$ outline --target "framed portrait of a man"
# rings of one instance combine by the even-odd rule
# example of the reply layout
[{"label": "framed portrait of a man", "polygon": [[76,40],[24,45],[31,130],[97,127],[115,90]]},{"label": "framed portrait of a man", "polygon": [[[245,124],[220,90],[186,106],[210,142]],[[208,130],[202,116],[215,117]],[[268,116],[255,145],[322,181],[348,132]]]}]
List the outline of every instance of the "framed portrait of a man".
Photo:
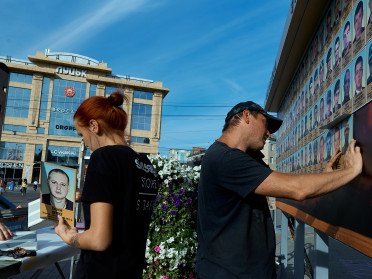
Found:
[{"label": "framed portrait of a man", "polygon": [[314,171],[317,171],[318,170],[319,158],[319,138],[316,138],[313,142],[313,161]]},{"label": "framed portrait of a man", "polygon": [[319,95],[320,86],[319,79],[318,69],[317,67],[314,71],[314,76],[313,74],[314,80],[313,78],[314,84],[313,99],[314,101],[318,99]]},{"label": "framed portrait of a man", "polygon": [[340,33],[338,33],[335,38],[333,46],[333,77],[335,78],[340,74],[341,66],[341,48]]},{"label": "framed portrait of a man", "polygon": [[352,52],[352,44],[353,26],[352,21],[350,16],[346,18],[346,19],[342,29],[342,38],[341,42],[342,50],[342,67],[345,68],[351,60]]},{"label": "framed portrait of a man", "polygon": [[320,117],[319,108],[320,100],[316,102],[315,103],[313,107],[313,123],[312,127],[314,131],[315,130],[319,127],[320,118],[319,115]]},{"label": "framed portrait of a man", "polygon": [[40,209],[40,218],[58,221],[57,215],[61,215],[70,226],[74,226],[74,213],[75,203],[76,181],[76,170],[71,168],[46,162],[42,162],[41,167],[41,186]]},{"label": "framed portrait of a man", "polygon": [[365,52],[361,51],[354,59],[352,63],[353,77],[354,77],[353,82],[354,89],[353,96],[353,111],[355,111],[365,104],[366,102],[366,73]]},{"label": "framed portrait of a man", "polygon": [[336,154],[340,149],[341,151],[341,135],[340,126],[335,126],[333,129],[333,133],[332,131],[333,136],[332,153],[332,155]]},{"label": "framed portrait of a man", "polygon": [[325,44],[328,45],[332,37],[333,24],[332,7],[333,6],[329,7],[329,8],[326,13],[325,20]]},{"label": "framed portrait of a man", "polygon": [[322,58],[319,64],[319,82],[320,86],[319,88],[320,92],[324,92],[323,91],[326,86],[325,77],[325,71],[324,66],[325,68],[324,59]]},{"label": "framed portrait of a man", "polygon": [[353,35],[353,52],[354,56],[356,55],[365,44],[365,18],[366,18],[365,14],[364,1],[362,0],[358,0],[360,1],[357,1],[352,13],[353,19],[353,26],[354,30]]},{"label": "framed portrait of a man", "polygon": [[332,101],[333,105],[332,109],[333,113],[333,117],[334,119],[338,118],[341,114],[341,106],[342,108],[341,99],[341,84],[340,79],[337,79],[334,84],[333,90]]},{"label": "framed portrait of a man", "polygon": [[326,95],[324,93],[321,97],[320,95],[319,104],[319,117],[320,121],[319,122],[320,126],[324,125],[325,119],[325,99]]},{"label": "framed portrait of a man", "polygon": [[331,85],[326,91],[324,97],[325,108],[324,119],[325,124],[327,124],[333,120],[333,110],[332,112],[333,105],[332,94],[332,90],[333,86]]},{"label": "framed portrait of a man", "polygon": [[333,79],[333,73],[332,75],[333,69],[333,51],[332,46],[330,46],[327,52],[326,57],[326,86],[329,86]]},{"label": "framed portrait of a man", "polygon": [[351,70],[352,66],[350,66],[344,70],[341,75],[341,79],[342,87],[341,85],[342,97],[342,114],[351,114],[352,110],[352,104],[353,90],[354,92],[353,85],[353,81],[352,83],[353,77],[353,71]]},{"label": "framed portrait of a man", "polygon": [[351,114],[351,116],[344,120],[341,124],[340,134],[341,138],[341,149],[343,153],[345,153],[353,137],[353,117]]},{"label": "framed portrait of a man", "polygon": [[[371,41],[367,44],[366,51],[366,69],[367,77],[366,81],[367,85],[367,102],[368,102],[372,100],[372,41]],[[372,0],[371,1],[372,3]]]},{"label": "framed portrait of a man", "polygon": [[367,21],[366,27],[367,31],[366,32],[366,38],[367,42],[371,37],[372,39],[372,0],[367,0],[366,11],[366,23]]}]

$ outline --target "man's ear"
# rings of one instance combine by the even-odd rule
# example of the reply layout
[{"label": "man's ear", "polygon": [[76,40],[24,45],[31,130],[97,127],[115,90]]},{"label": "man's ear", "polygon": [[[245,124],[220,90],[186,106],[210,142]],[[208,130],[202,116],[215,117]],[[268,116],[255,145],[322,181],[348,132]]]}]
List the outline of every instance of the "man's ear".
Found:
[{"label": "man's ear", "polygon": [[92,119],[89,122],[89,130],[93,133],[98,134],[99,132],[99,124],[96,120]]},{"label": "man's ear", "polygon": [[242,115],[244,120],[246,124],[249,124],[250,120],[251,114],[248,110],[244,110]]}]

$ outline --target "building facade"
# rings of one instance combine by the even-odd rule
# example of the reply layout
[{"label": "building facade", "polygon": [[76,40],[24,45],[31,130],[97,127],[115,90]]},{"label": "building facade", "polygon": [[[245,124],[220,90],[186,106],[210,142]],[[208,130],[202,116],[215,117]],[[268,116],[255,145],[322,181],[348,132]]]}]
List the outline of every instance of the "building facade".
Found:
[{"label": "building facade", "polygon": [[270,169],[275,170],[276,170],[276,138],[272,137],[271,137],[266,140],[266,143],[262,152],[263,153],[265,157],[263,159],[265,163],[269,165]]},{"label": "building facade", "polygon": [[130,144],[137,152],[149,154],[157,154],[160,137],[162,105],[163,99],[169,91],[160,81],[154,81],[113,74],[107,64],[81,55],[69,53],[52,53],[47,50],[44,54],[39,52],[35,55],[29,56],[27,61],[6,57],[0,57],[0,62],[4,63],[10,70],[9,85],[7,96],[5,116],[0,145],[0,172],[5,179],[15,178],[39,179],[40,161],[46,161],[71,167],[77,168],[79,159],[83,154],[81,146],[81,138],[77,135],[73,123],[73,115],[82,101],[91,96],[106,96],[115,91],[119,90],[124,93],[127,99],[123,105],[124,110],[128,113],[128,124],[125,134]]},{"label": "building facade", "polygon": [[169,158],[175,160],[179,161],[179,162],[184,164],[187,163],[187,159],[190,154],[191,154],[191,150],[179,149],[170,149],[169,154]]},{"label": "building facade", "polygon": [[[361,148],[364,166],[361,174],[346,186],[326,195],[298,202],[287,199],[277,202],[279,208],[320,231],[356,249],[369,257],[357,264],[371,264],[372,246],[372,231],[369,220],[372,213],[371,197],[372,193],[372,166],[369,162],[372,157],[371,137],[372,131],[372,0],[322,0],[300,1],[293,0],[273,70],[267,94],[265,107],[268,111],[277,112],[283,123],[277,133],[276,167],[278,171],[289,173],[316,173],[323,172],[330,158],[341,150],[344,155],[353,137]],[[335,167],[343,168],[343,154]],[[322,243],[328,242],[322,235]],[[351,272],[344,277],[352,278]],[[336,257],[342,256],[338,249]],[[341,258],[337,262],[345,261]]]}]

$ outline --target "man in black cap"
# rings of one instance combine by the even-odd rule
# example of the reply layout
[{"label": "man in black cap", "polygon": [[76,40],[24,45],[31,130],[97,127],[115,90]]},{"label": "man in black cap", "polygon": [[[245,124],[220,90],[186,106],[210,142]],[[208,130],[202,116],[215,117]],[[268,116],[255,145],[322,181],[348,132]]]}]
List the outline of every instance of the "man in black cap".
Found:
[{"label": "man in black cap", "polygon": [[264,146],[267,138],[278,130],[282,123],[281,120],[267,113],[262,107],[251,101],[236,104],[227,115],[221,137],[214,142],[206,152],[203,159],[198,191],[198,246],[196,270],[198,278],[202,279],[259,278],[275,278],[275,234],[272,221],[267,203],[266,196],[287,198],[299,200],[324,194],[340,187],[360,174],[362,170],[362,159],[359,147],[355,147],[355,140],[352,141],[345,156],[345,166],[343,170],[333,171],[333,166],[340,153],[333,157],[326,167],[327,172],[320,174],[311,174],[297,175],[274,172],[263,163],[261,150]]}]

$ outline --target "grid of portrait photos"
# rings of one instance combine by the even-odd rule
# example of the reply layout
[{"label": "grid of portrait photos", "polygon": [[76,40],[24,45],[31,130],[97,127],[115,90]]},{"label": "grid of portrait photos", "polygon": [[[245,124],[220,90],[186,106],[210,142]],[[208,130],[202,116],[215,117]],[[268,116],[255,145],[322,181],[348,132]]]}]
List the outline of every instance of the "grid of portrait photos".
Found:
[{"label": "grid of portrait photos", "polygon": [[277,116],[285,121],[278,132],[277,157],[277,170],[284,172],[301,173],[321,171],[331,156],[340,150],[344,153],[353,136],[353,113],[368,103],[372,100],[372,0],[333,0],[328,7],[318,28],[309,44],[302,60],[286,93]]}]

